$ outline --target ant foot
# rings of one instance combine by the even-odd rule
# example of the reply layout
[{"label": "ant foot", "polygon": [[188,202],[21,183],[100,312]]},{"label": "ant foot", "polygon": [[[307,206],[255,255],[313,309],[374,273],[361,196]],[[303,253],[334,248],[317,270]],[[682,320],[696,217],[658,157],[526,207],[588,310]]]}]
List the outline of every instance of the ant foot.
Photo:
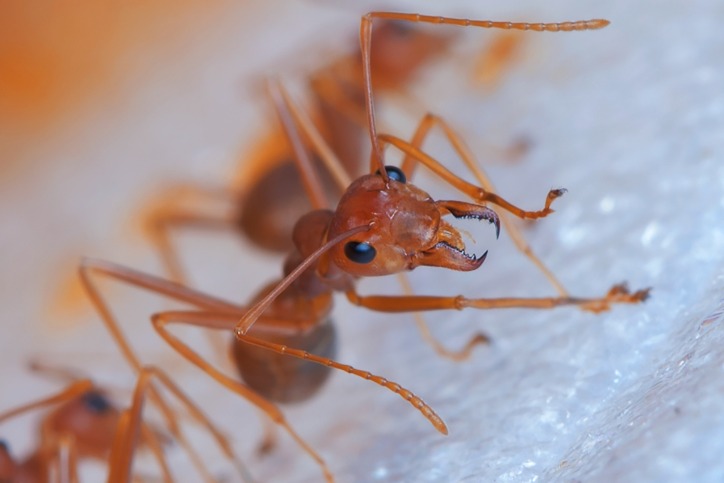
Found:
[{"label": "ant foot", "polygon": [[559,188],[550,190],[547,196],[544,211],[549,211],[547,212],[552,214],[553,210],[549,208],[553,201],[562,196],[568,191],[564,188]]},{"label": "ant foot", "polygon": [[461,362],[469,359],[474,348],[479,345],[490,345],[491,341],[490,337],[483,333],[477,332],[479,333],[474,334],[461,349],[455,351],[446,349],[442,346],[434,343],[434,348],[438,355],[454,362]]},{"label": "ant foot", "polygon": [[276,445],[276,438],[266,435],[263,439],[258,445],[256,449],[256,454],[261,458],[268,456],[275,449]]},{"label": "ant foot", "polygon": [[651,288],[641,289],[634,292],[630,291],[626,282],[613,285],[604,298],[597,300],[593,300],[582,305],[581,309],[595,313],[598,313],[609,310],[612,304],[631,304],[640,303],[648,299],[650,294]]},{"label": "ant foot", "polygon": [[562,196],[568,191],[564,188],[559,188],[557,189],[553,189],[548,192],[545,203],[544,208],[541,210],[533,212],[526,212],[520,217],[529,220],[533,220],[545,217],[555,212],[550,207],[553,201]]}]

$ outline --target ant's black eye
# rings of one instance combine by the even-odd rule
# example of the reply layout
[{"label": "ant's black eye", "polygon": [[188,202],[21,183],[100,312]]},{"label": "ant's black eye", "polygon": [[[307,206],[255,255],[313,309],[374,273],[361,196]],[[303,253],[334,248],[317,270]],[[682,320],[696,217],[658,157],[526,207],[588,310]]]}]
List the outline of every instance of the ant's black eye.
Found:
[{"label": "ant's black eye", "polygon": [[[406,183],[406,177],[403,171],[399,168],[395,166],[387,166],[386,164],[385,169],[389,178],[398,182],[402,183]],[[376,173],[378,175],[380,174],[380,170],[377,170]]]},{"label": "ant's black eye", "polygon": [[370,262],[376,257],[376,250],[370,244],[362,242],[356,242],[348,242],[345,246],[344,251],[347,258],[356,263],[365,264]]},{"label": "ant's black eye", "polygon": [[83,394],[82,399],[87,408],[94,412],[99,413],[103,413],[107,411],[111,408],[110,402],[100,393],[96,391],[90,391]]}]

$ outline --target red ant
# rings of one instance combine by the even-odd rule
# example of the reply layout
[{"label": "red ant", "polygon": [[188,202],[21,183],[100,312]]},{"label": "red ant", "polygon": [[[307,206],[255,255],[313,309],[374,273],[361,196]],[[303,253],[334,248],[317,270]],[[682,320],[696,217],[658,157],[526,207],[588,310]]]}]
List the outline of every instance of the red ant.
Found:
[{"label": "red ant", "polygon": [[[538,31],[568,31],[601,28],[609,23],[603,20],[542,24],[479,21],[373,11],[362,18],[361,39],[366,105],[372,150],[370,172],[348,184],[338,163],[324,154],[323,140],[281,87],[272,82],[270,91],[295,152],[303,183],[315,209],[298,220],[293,231],[294,250],[284,262],[284,278],[263,288],[252,300],[251,306],[241,306],[192,289],[183,285],[108,262],[88,259],[81,262],[80,275],[88,294],[132,365],[139,365],[93,279],[101,275],[193,306],[196,310],[168,311],[152,315],[153,328],[178,352],[224,386],[250,401],[290,434],[307,453],[318,462],[329,482],[333,476],[319,455],[294,432],[275,403],[307,399],[327,378],[330,368],[339,369],[388,388],[418,409],[440,433],[447,434],[447,427],[440,417],[416,395],[394,382],[334,361],[335,330],[329,319],[334,291],[342,291],[353,304],[384,313],[473,308],[550,308],[567,305],[594,312],[606,311],[615,303],[639,303],[647,298],[648,290],[629,292],[624,285],[614,285],[603,297],[585,298],[571,296],[550,276],[561,294],[556,297],[528,298],[469,298],[461,296],[362,296],[354,288],[359,277],[401,273],[423,265],[466,271],[479,269],[488,252],[478,257],[467,253],[460,232],[444,218],[472,218],[492,224],[497,234],[504,219],[486,205],[493,205],[521,219],[539,219],[551,213],[550,204],[566,190],[550,190],[542,210],[525,211],[493,192],[489,181],[458,136],[444,121],[433,115],[424,117],[411,143],[387,134],[376,134],[370,64],[372,22],[378,19]],[[227,377],[167,330],[167,325],[177,323],[219,330],[233,330],[236,336],[232,350],[244,383]],[[441,129],[480,185],[469,183],[420,149],[429,131],[436,126]],[[327,207],[322,187],[300,135],[304,135],[346,189],[335,211]],[[473,201],[437,200],[407,181],[420,163],[441,179]],[[382,148],[391,144],[406,156],[399,168],[384,165]]]},{"label": "red ant", "polygon": [[[294,223],[312,208],[293,161],[294,154],[288,145],[284,131],[277,129],[242,156],[245,167],[237,189],[228,189],[183,185],[167,189],[159,198],[162,202],[152,209],[144,222],[170,276],[179,283],[186,281],[171,239],[171,231],[179,228],[230,229],[240,232],[262,249],[284,253],[293,249],[291,234]],[[311,101],[310,115],[326,142],[347,171],[356,175],[366,170],[364,137],[366,133],[365,88],[359,53],[339,57],[310,74],[308,83]],[[408,22],[393,20],[381,21],[375,28],[375,43],[370,54],[371,67],[375,73],[375,91],[406,95],[404,89],[423,67],[447,51],[453,37],[410,27]],[[227,213],[203,213],[199,205],[191,209],[182,207],[186,199],[190,204],[223,203],[230,207]],[[342,193],[325,170],[320,169],[325,195],[335,200]],[[504,156],[518,156],[524,147],[522,143],[516,143]],[[497,57],[488,61],[486,65],[504,63]],[[315,158],[315,164],[318,168],[322,165]]]},{"label": "red ant", "polygon": [[[140,371],[129,408],[121,410],[112,403],[106,392],[86,378],[69,377],[74,380],[56,394],[1,413],[0,423],[34,410],[50,407],[56,407],[44,416],[40,425],[38,446],[30,456],[19,462],[11,456],[9,445],[0,439],[0,482],[28,483],[52,481],[78,482],[78,463],[83,460],[92,459],[108,462],[108,482],[131,481],[134,456],[139,445],[149,448],[158,464],[165,482],[174,481],[162,447],[166,439],[142,421],[144,401],[152,389],[154,380],[162,385],[188,410],[192,417],[208,430],[224,455],[232,462],[244,481],[251,481],[246,468],[234,454],[227,439],[198,407],[171,379],[166,373],[155,367],[147,366]],[[169,431],[188,453],[206,481],[216,481],[210,474],[181,431],[175,417],[166,420]],[[61,374],[68,378],[68,372],[34,364],[32,370]]]}]

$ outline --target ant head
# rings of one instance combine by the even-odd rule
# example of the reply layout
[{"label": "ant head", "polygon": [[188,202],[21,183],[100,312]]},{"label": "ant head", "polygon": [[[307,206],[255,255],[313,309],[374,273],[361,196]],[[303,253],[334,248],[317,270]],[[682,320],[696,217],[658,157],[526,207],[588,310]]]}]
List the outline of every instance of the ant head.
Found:
[{"label": "ant head", "polygon": [[117,427],[120,414],[118,409],[110,402],[104,393],[96,389],[91,389],[60,406],[48,416],[44,422],[44,429],[55,434],[70,434],[74,439],[80,455],[103,458],[110,450]]},{"label": "ant head", "polygon": [[485,254],[479,257],[466,253],[461,234],[450,224],[442,218],[448,214],[458,218],[473,218],[493,223],[499,233],[499,219],[493,211],[483,206],[455,201],[435,201],[425,192],[411,184],[406,183],[404,175],[398,168],[386,167],[390,181],[386,183],[380,174],[363,176],[352,183],[340,201],[329,228],[328,240],[357,226],[370,226],[369,230],[357,234],[329,250],[334,263],[344,271],[356,276],[368,276],[387,275],[413,269],[419,265],[435,266],[464,271],[476,270],[484,261]]}]

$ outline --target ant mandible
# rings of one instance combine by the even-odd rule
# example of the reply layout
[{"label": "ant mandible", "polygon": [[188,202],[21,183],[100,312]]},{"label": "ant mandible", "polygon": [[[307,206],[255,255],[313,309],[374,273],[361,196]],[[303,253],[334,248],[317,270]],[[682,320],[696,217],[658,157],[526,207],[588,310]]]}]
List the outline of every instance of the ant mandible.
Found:
[{"label": "ant mandible", "polygon": [[[361,41],[368,127],[372,146],[370,172],[349,184],[335,210],[328,209],[316,174],[295,125],[316,146],[313,126],[304,120],[281,86],[272,83],[270,91],[295,150],[302,179],[315,209],[296,223],[293,238],[296,248],[284,262],[285,277],[264,287],[248,306],[238,305],[163,279],[104,261],[87,259],[81,263],[80,276],[91,299],[128,358],[135,358],[94,280],[94,275],[111,278],[194,306],[198,310],[168,311],[152,315],[153,327],[176,350],[218,382],[263,410],[273,421],[285,429],[309,455],[317,461],[329,482],[333,479],[327,465],[315,451],[293,431],[275,402],[289,402],[308,398],[328,376],[329,368],[339,369],[374,382],[394,391],[420,411],[440,433],[447,434],[447,427],[440,417],[416,395],[394,382],[334,361],[335,331],[329,319],[334,291],[342,291],[353,304],[381,312],[401,312],[472,308],[550,308],[567,305],[594,312],[608,310],[612,304],[641,302],[648,296],[648,289],[630,293],[624,285],[614,285],[603,297],[585,298],[569,296],[561,287],[561,296],[536,298],[468,298],[461,296],[361,296],[354,287],[359,277],[400,273],[422,265],[465,271],[479,269],[486,257],[467,254],[460,233],[444,217],[467,217],[491,223],[498,233],[502,218],[487,205],[494,205],[521,219],[539,219],[551,213],[550,204],[565,191],[551,189],[541,210],[525,211],[490,190],[488,181],[459,137],[444,121],[430,114],[423,119],[412,142],[376,132],[371,83],[370,50],[373,20],[382,19],[536,31],[566,31],[602,28],[609,22],[602,20],[541,24],[479,21],[373,11],[362,18]],[[169,331],[167,325],[177,323],[219,330],[233,330],[237,338],[232,349],[244,384],[224,375]],[[467,182],[420,149],[429,129],[438,125],[481,185]],[[473,201],[437,200],[407,181],[419,163]],[[391,145],[406,154],[400,169],[385,166],[382,150]],[[320,366],[310,371],[310,362]]]}]

